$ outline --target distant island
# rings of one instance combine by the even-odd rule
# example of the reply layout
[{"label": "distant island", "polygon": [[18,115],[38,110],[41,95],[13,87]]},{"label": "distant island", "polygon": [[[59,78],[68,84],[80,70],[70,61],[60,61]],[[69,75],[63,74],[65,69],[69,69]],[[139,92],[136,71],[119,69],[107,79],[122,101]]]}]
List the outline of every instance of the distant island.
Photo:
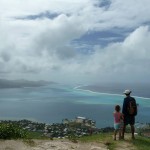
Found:
[{"label": "distant island", "polygon": [[56,84],[56,82],[48,81],[41,80],[39,81],[31,81],[22,79],[18,80],[12,80],[0,79],[0,89],[5,88],[16,88],[31,87],[35,87],[44,86],[50,84]]}]

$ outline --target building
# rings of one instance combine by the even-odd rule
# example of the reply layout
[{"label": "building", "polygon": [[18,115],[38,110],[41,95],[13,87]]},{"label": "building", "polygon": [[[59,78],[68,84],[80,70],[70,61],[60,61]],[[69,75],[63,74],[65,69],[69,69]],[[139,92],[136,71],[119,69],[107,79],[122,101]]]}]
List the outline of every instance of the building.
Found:
[{"label": "building", "polygon": [[75,122],[78,123],[85,123],[86,120],[88,120],[84,117],[82,117],[78,116],[77,118],[76,116]]}]

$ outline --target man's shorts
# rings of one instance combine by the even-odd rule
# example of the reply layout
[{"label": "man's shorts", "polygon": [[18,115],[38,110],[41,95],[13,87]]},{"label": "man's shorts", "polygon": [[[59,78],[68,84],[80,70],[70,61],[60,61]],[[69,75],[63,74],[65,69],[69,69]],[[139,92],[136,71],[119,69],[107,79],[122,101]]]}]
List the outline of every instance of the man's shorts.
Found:
[{"label": "man's shorts", "polygon": [[135,116],[124,116],[124,124],[126,125],[131,124],[129,125],[134,125],[135,123]]}]

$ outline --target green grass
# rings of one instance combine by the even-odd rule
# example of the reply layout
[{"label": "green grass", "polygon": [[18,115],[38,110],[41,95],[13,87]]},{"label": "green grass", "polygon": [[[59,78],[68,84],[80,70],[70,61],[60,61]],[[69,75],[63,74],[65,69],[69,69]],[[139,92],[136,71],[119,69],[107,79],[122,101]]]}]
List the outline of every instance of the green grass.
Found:
[{"label": "green grass", "polygon": [[108,139],[110,140],[110,137],[112,140],[112,134],[110,133],[101,133],[99,134],[98,134],[90,136],[84,136],[78,139],[79,140],[83,142],[94,142],[92,141],[97,142],[102,141]]},{"label": "green grass", "polygon": [[28,137],[26,138],[31,139],[41,139],[42,135],[41,133],[35,132],[28,132]]},{"label": "green grass", "polygon": [[150,148],[150,138],[148,138],[139,136],[132,142],[133,144],[137,149],[138,150],[149,150]]},{"label": "green grass", "polygon": [[43,137],[43,133],[35,132],[30,131],[30,133],[28,130],[28,135],[26,139],[50,139],[48,137],[44,136]]},{"label": "green grass", "polygon": [[[79,141],[84,142],[93,142],[102,143],[106,145],[107,149],[111,150],[115,150],[117,148],[115,147],[119,147],[117,145],[125,144],[126,142],[127,146],[127,148],[129,144],[133,146],[136,150],[149,150],[150,148],[150,138],[148,138],[140,136],[136,136],[136,138],[137,139],[133,140],[130,138],[130,134],[126,134],[129,139],[125,140],[117,141],[119,140],[115,141],[114,141],[112,137],[113,133],[101,133],[97,135],[87,136],[85,136],[78,139]],[[129,148],[130,150],[130,147]]]}]

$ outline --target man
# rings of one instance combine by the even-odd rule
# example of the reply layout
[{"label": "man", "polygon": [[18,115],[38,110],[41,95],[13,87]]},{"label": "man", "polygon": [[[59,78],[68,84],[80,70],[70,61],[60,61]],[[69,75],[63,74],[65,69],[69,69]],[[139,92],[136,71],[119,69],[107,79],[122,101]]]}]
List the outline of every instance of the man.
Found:
[{"label": "man", "polygon": [[[134,129],[135,119],[136,114],[137,116],[137,111],[136,100],[132,97],[130,96],[131,92],[130,90],[125,90],[124,93],[126,96],[124,99],[122,110],[122,112],[124,116],[124,122],[122,134],[122,139],[124,139],[124,135],[126,128],[127,125],[130,124],[132,136],[132,139],[135,139],[134,135],[135,127]],[[131,108],[131,104],[134,104],[134,107]],[[134,110],[131,110],[132,109]]]}]

